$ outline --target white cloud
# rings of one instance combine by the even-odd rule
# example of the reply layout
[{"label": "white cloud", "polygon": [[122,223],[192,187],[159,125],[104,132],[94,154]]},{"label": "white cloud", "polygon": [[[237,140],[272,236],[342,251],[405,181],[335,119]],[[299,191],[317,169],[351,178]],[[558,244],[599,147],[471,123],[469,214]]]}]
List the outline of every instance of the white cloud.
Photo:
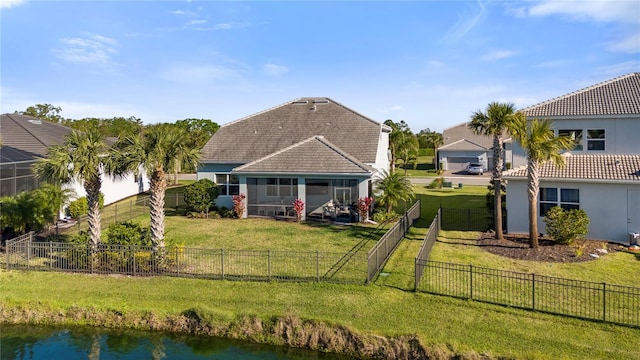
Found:
[{"label": "white cloud", "polygon": [[633,33],[627,37],[618,41],[614,42],[610,42],[606,48],[610,51],[616,52],[635,53],[640,53],[640,33]]},{"label": "white cloud", "polygon": [[26,2],[25,0],[0,0],[0,8],[9,8],[20,5]]},{"label": "white cloud", "polygon": [[51,50],[58,59],[68,62],[83,64],[93,64],[101,66],[110,66],[114,65],[112,57],[118,53],[114,47],[117,45],[117,41],[113,39],[99,35],[85,32],[82,37],[76,37],[64,38],[60,41],[63,47]]},{"label": "white cloud", "polygon": [[180,16],[183,15],[189,16],[193,16],[197,15],[195,13],[191,11],[175,10],[174,11],[170,11],[170,13],[176,15]]},{"label": "white cloud", "polygon": [[450,41],[454,42],[462,38],[477,25],[486,17],[485,4],[481,1],[476,1],[477,6],[478,5],[479,9],[472,9],[472,14],[459,14],[457,22],[450,28],[444,38],[445,41]]},{"label": "white cloud", "polygon": [[188,22],[188,25],[199,25],[207,23],[207,20],[192,20]]},{"label": "white cloud", "polygon": [[604,75],[611,76],[616,76],[632,72],[640,72],[640,60],[635,60],[631,61],[628,61],[608,66],[601,67],[596,69],[596,72]]},{"label": "white cloud", "polygon": [[493,50],[481,56],[481,59],[487,61],[491,61],[498,60],[510,57],[517,55],[517,52],[509,50]]},{"label": "white cloud", "polygon": [[279,76],[283,75],[289,71],[288,67],[274,64],[272,63],[267,63],[262,66],[262,70],[266,75],[271,76]]},{"label": "white cloud", "polygon": [[636,1],[542,1],[533,5],[526,9],[522,9],[518,12],[523,15],[536,16],[563,15],[575,20],[584,21],[640,23],[640,2]]},{"label": "white cloud", "polygon": [[539,63],[540,64],[535,65],[535,67],[542,68],[557,68],[562,67],[569,64],[571,62],[567,60],[550,60],[552,61],[547,61]]},{"label": "white cloud", "polygon": [[213,64],[204,65],[186,64],[178,64],[168,69],[160,75],[166,80],[179,83],[198,84],[207,84],[225,82],[240,79],[242,78],[243,70],[237,67],[225,65]]}]

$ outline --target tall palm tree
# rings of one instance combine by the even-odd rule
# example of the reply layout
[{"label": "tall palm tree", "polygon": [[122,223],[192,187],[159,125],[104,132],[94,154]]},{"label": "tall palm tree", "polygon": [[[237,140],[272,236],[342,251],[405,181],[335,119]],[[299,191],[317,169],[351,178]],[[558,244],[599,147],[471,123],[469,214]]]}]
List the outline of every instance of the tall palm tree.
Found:
[{"label": "tall palm tree", "polygon": [[473,113],[471,117],[471,121],[467,126],[476,134],[486,135],[493,137],[493,159],[492,180],[494,187],[494,207],[495,233],[496,239],[503,240],[502,209],[502,202],[501,193],[502,175],[504,164],[504,155],[503,148],[504,140],[503,136],[513,125],[514,120],[520,116],[515,110],[515,105],[512,103],[505,103],[493,102],[487,105],[486,113],[479,110]]},{"label": "tall palm tree", "polygon": [[539,169],[544,162],[552,160],[557,166],[563,166],[565,158],[560,154],[564,150],[569,150],[574,146],[574,142],[567,136],[556,137],[550,121],[547,119],[543,120],[533,119],[529,125],[524,117],[521,117],[516,120],[515,125],[512,129],[512,133],[525,151],[527,158],[528,188],[527,186],[529,217],[529,242],[531,248],[538,248],[538,219],[537,204],[539,189]]},{"label": "tall palm tree", "polygon": [[91,244],[95,250],[100,242],[101,232],[101,217],[99,203],[99,196],[102,184],[101,172],[110,168],[108,153],[108,147],[97,128],[91,128],[83,132],[73,130],[66,138],[63,144],[51,146],[48,150],[47,157],[39,160],[33,165],[33,171],[38,178],[56,185],[69,184],[75,181],[81,182],[85,190],[88,206],[88,221]]},{"label": "tall palm tree", "polygon": [[164,217],[165,193],[167,186],[167,176],[180,166],[188,164],[197,167],[200,154],[199,149],[189,147],[188,132],[167,124],[149,126],[138,134],[132,134],[121,136],[113,148],[112,157],[118,168],[117,172],[133,171],[137,176],[142,171],[146,172],[149,179],[150,189],[150,201],[151,239],[156,251],[164,247]]},{"label": "tall palm tree", "polygon": [[396,206],[402,201],[410,201],[414,196],[413,188],[410,180],[399,172],[391,172],[383,171],[383,177],[379,178],[374,181],[374,186],[376,190],[381,192],[379,196],[377,196],[378,201],[383,205],[387,207],[387,213],[391,213]]}]

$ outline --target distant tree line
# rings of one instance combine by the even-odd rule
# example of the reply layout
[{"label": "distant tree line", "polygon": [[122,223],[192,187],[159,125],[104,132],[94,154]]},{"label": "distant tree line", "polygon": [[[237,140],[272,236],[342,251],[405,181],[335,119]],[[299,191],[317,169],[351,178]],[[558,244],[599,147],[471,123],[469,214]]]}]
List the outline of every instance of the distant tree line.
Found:
[{"label": "distant tree line", "polygon": [[436,149],[443,144],[443,138],[442,134],[431,130],[429,128],[421,130],[416,134],[413,133],[406,122],[402,119],[399,123],[389,119],[383,123],[392,129],[390,135],[391,167],[391,172],[401,163],[405,171],[410,165],[415,169],[418,163],[418,158],[421,156],[431,155],[435,157]]}]

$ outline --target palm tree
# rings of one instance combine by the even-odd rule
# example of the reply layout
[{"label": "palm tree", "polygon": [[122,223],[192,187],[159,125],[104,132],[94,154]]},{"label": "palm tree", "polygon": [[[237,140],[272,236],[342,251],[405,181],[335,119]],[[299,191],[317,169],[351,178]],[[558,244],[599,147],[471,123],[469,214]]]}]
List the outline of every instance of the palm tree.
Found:
[{"label": "palm tree", "polygon": [[501,191],[502,175],[504,164],[504,156],[503,147],[504,141],[503,137],[505,133],[510,130],[515,119],[520,116],[515,111],[515,105],[512,103],[505,103],[493,102],[487,105],[486,113],[479,110],[473,113],[471,117],[471,121],[468,126],[474,133],[493,137],[493,159],[492,180],[494,187],[494,209],[495,229],[496,239],[503,240],[502,209]]},{"label": "palm tree", "polygon": [[167,124],[149,126],[138,134],[130,134],[121,137],[116,144],[112,153],[112,157],[119,168],[118,173],[130,171],[137,175],[144,170],[149,178],[150,190],[150,201],[151,239],[156,251],[164,247],[164,215],[165,193],[167,186],[167,176],[180,166],[188,164],[196,167],[200,156],[199,150],[189,147],[188,132]]},{"label": "palm tree", "polygon": [[524,115],[516,120],[515,125],[511,130],[513,135],[517,140],[525,151],[527,156],[528,184],[527,192],[528,196],[529,220],[529,240],[531,248],[538,248],[538,221],[537,202],[539,190],[539,170],[541,165],[545,162],[551,160],[558,166],[563,166],[565,158],[561,155],[561,151],[570,149],[574,146],[574,142],[567,136],[556,137],[550,121],[548,119],[542,120],[534,119],[528,125]]},{"label": "palm tree", "polygon": [[379,196],[377,196],[378,201],[383,205],[387,207],[387,214],[391,213],[396,206],[402,201],[410,201],[414,196],[413,188],[411,183],[407,177],[398,172],[391,172],[383,171],[383,177],[375,180],[374,185],[376,190],[381,192]]},{"label": "palm tree", "polygon": [[91,243],[94,251],[100,242],[101,234],[101,217],[99,205],[99,197],[102,184],[101,172],[110,168],[109,157],[105,156],[108,151],[108,146],[97,128],[91,128],[84,132],[73,130],[66,138],[63,144],[51,146],[48,150],[47,157],[39,160],[33,165],[33,171],[38,178],[56,185],[69,184],[75,181],[81,182],[85,190],[88,206],[88,223]]}]

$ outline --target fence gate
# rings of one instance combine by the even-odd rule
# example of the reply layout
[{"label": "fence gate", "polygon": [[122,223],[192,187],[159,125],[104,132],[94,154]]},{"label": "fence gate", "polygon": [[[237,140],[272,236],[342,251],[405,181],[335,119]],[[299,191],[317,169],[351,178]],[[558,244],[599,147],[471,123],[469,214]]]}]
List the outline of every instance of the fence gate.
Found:
[{"label": "fence gate", "polygon": [[6,268],[8,269],[11,267],[15,268],[28,267],[29,262],[31,255],[31,244],[35,235],[34,231],[6,241],[6,247],[5,245]]}]

